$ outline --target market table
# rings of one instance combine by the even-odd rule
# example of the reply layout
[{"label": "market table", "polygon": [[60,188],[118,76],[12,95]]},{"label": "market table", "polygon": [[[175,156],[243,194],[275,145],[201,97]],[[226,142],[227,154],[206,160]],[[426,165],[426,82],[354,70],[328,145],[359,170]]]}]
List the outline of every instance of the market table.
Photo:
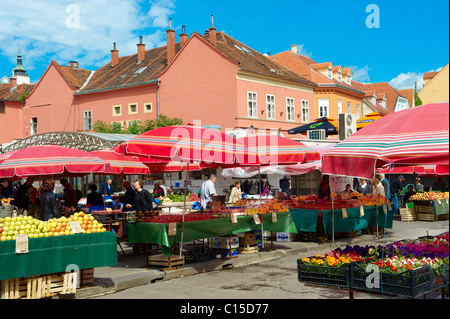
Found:
[{"label": "market table", "polygon": [[[219,218],[208,220],[189,222],[185,222],[183,240],[185,242],[207,238],[223,236],[255,230],[261,230],[261,225],[255,223],[253,216],[237,216],[237,223],[232,223],[230,218]],[[171,256],[171,248],[175,242],[181,242],[181,231],[182,223],[176,223],[176,235],[168,236],[168,228],[169,224],[163,223],[137,223],[129,225],[129,234],[128,241],[134,243],[152,243],[161,245],[161,252],[167,256]],[[268,231],[281,232],[298,233],[295,224],[289,212],[277,213],[277,222],[273,222],[270,214],[263,215],[263,229]]]},{"label": "market table", "polygon": [[103,233],[82,234],[37,238],[29,238],[28,245],[29,252],[22,254],[16,254],[15,250],[16,240],[0,242],[0,280],[10,279],[40,275],[77,270],[117,265],[117,235],[111,232],[101,232]]},{"label": "market table", "polygon": [[[364,206],[364,216],[360,216],[360,208],[358,207],[346,208],[348,218],[343,218],[342,209],[334,209],[334,232],[344,232],[361,230],[370,226],[377,227],[377,221],[376,206]],[[331,231],[332,227],[332,210],[293,209],[291,209],[290,212],[293,220],[298,231],[312,232],[316,232],[316,229],[319,212],[321,215],[325,234]],[[393,220],[393,212],[389,210],[387,214],[384,214],[381,206],[378,207],[378,228],[392,228]]]}]

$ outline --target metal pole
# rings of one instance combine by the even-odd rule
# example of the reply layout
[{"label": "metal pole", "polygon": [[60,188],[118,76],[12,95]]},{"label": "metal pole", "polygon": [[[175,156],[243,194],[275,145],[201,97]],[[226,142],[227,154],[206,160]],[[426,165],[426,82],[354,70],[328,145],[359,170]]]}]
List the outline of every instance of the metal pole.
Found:
[{"label": "metal pole", "polygon": [[182,256],[182,248],[184,229],[185,216],[186,208],[186,203],[187,191],[187,187],[189,172],[189,163],[187,163],[186,170],[186,178],[184,194],[184,199],[183,210],[181,235],[180,248],[179,257],[181,260]]},{"label": "metal pole", "polygon": [[258,166],[259,183],[258,187],[259,189],[260,199],[260,203],[261,221],[261,233],[262,231],[261,241],[262,249],[264,249],[264,233],[263,224],[262,207],[262,198],[261,185],[261,181],[260,166]]},{"label": "metal pole", "polygon": [[[334,235],[335,227],[334,223],[335,219],[334,212],[334,196],[332,196],[333,192],[332,188],[331,187],[332,183],[330,183],[330,195],[332,199],[332,241],[334,244],[335,240]],[[334,182],[334,175],[331,179],[332,182]]]}]

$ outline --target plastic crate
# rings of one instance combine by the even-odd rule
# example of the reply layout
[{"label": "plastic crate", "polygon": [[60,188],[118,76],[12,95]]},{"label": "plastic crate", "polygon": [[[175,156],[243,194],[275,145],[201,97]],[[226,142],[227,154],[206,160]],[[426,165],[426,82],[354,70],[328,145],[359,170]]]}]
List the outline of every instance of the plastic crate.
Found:
[{"label": "plastic crate", "polygon": [[[432,270],[429,264],[416,269],[403,271],[397,274],[392,274],[380,272],[379,277],[379,283],[377,286],[369,276],[374,273],[371,271],[367,272],[360,262],[353,262],[351,265],[351,282],[350,287],[353,289],[386,294],[411,298],[415,298],[423,295],[431,290]],[[367,282],[368,278],[370,282],[370,286]]]},{"label": "plastic crate", "polygon": [[444,264],[440,266],[440,267],[432,269],[432,278],[430,290],[434,290],[435,289],[444,287],[449,285],[449,266],[448,264]]},{"label": "plastic crate", "polygon": [[[297,260],[298,276],[298,281],[304,283],[331,286],[342,287],[346,288],[350,287],[351,271],[350,263],[348,264],[344,264],[339,267],[331,267],[321,266],[307,265],[300,259]],[[310,260],[316,257],[309,257]]]}]

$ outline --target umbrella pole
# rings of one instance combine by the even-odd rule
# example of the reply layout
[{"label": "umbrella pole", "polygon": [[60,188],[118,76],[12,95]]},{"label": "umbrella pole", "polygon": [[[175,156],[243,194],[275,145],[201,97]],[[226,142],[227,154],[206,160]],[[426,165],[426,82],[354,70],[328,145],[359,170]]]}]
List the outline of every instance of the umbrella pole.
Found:
[{"label": "umbrella pole", "polygon": [[261,222],[261,233],[262,231],[261,241],[262,249],[264,249],[264,235],[263,222],[262,205],[262,198],[261,183],[261,179],[260,166],[258,166],[258,167],[259,185],[258,185],[260,196],[260,204]]},{"label": "umbrella pole", "polygon": [[[334,234],[335,227],[334,222],[335,222],[334,209],[334,196],[332,196],[333,190],[331,188],[332,183],[330,183],[330,191],[332,202],[332,243],[336,242],[335,241]],[[332,182],[334,182],[334,176],[332,179]]]},{"label": "umbrella pole", "polygon": [[182,256],[182,248],[184,229],[185,218],[186,206],[187,188],[188,179],[189,173],[189,163],[187,163],[186,168],[186,179],[184,193],[184,199],[183,210],[181,235],[180,248],[179,257],[181,260]]}]

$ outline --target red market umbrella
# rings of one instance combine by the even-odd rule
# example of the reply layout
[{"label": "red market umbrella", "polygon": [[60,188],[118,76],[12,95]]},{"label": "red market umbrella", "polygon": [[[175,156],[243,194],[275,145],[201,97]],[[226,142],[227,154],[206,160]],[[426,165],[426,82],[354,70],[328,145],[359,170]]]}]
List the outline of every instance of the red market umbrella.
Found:
[{"label": "red market umbrella", "polygon": [[376,170],[378,173],[391,174],[407,174],[428,175],[432,176],[445,175],[449,175],[449,165],[427,165],[405,166],[400,166],[394,167],[386,165],[381,168]]},{"label": "red market umbrella", "polygon": [[443,102],[419,106],[390,114],[361,129],[324,154],[322,169],[323,174],[360,177],[370,179],[374,177],[376,168],[380,168],[386,164],[391,164],[395,167],[402,166],[425,165],[449,165],[449,102]]},{"label": "red market umbrella", "polygon": [[[176,161],[169,161],[157,160],[150,158],[145,159],[141,159],[142,163],[148,167],[151,173],[157,173],[161,172],[168,173],[186,171],[187,169],[187,163]],[[198,171],[202,170],[202,166],[198,163],[189,164],[189,171]]]},{"label": "red market umbrella", "polygon": [[222,166],[244,164],[260,165],[256,156],[249,156],[244,147],[230,136],[220,132],[209,129],[196,126],[173,126],[163,127],[151,130],[137,136],[118,146],[116,150],[117,154],[122,154],[142,156],[147,156],[156,159],[162,159],[168,161],[178,161],[190,163],[201,163]]},{"label": "red market umbrella", "polygon": [[237,141],[242,143],[248,149],[256,152],[262,165],[281,165],[305,163],[313,161],[320,160],[320,153],[309,147],[296,141],[276,135],[252,135],[254,136],[245,137],[237,139]]},{"label": "red market umbrella", "polygon": [[39,146],[30,147],[15,151],[15,153],[4,160],[0,164],[0,177],[17,177],[40,176],[79,176],[90,173],[104,173],[110,170],[110,164],[102,159],[87,152],[81,150],[63,147],[55,145],[43,145]]},{"label": "red market umbrella", "polygon": [[109,163],[112,168],[104,174],[121,175],[145,175],[149,174],[149,168],[141,162],[138,158],[134,156],[122,155],[117,154],[113,149],[105,149],[107,150],[94,151],[90,153],[98,157],[103,159]]}]

